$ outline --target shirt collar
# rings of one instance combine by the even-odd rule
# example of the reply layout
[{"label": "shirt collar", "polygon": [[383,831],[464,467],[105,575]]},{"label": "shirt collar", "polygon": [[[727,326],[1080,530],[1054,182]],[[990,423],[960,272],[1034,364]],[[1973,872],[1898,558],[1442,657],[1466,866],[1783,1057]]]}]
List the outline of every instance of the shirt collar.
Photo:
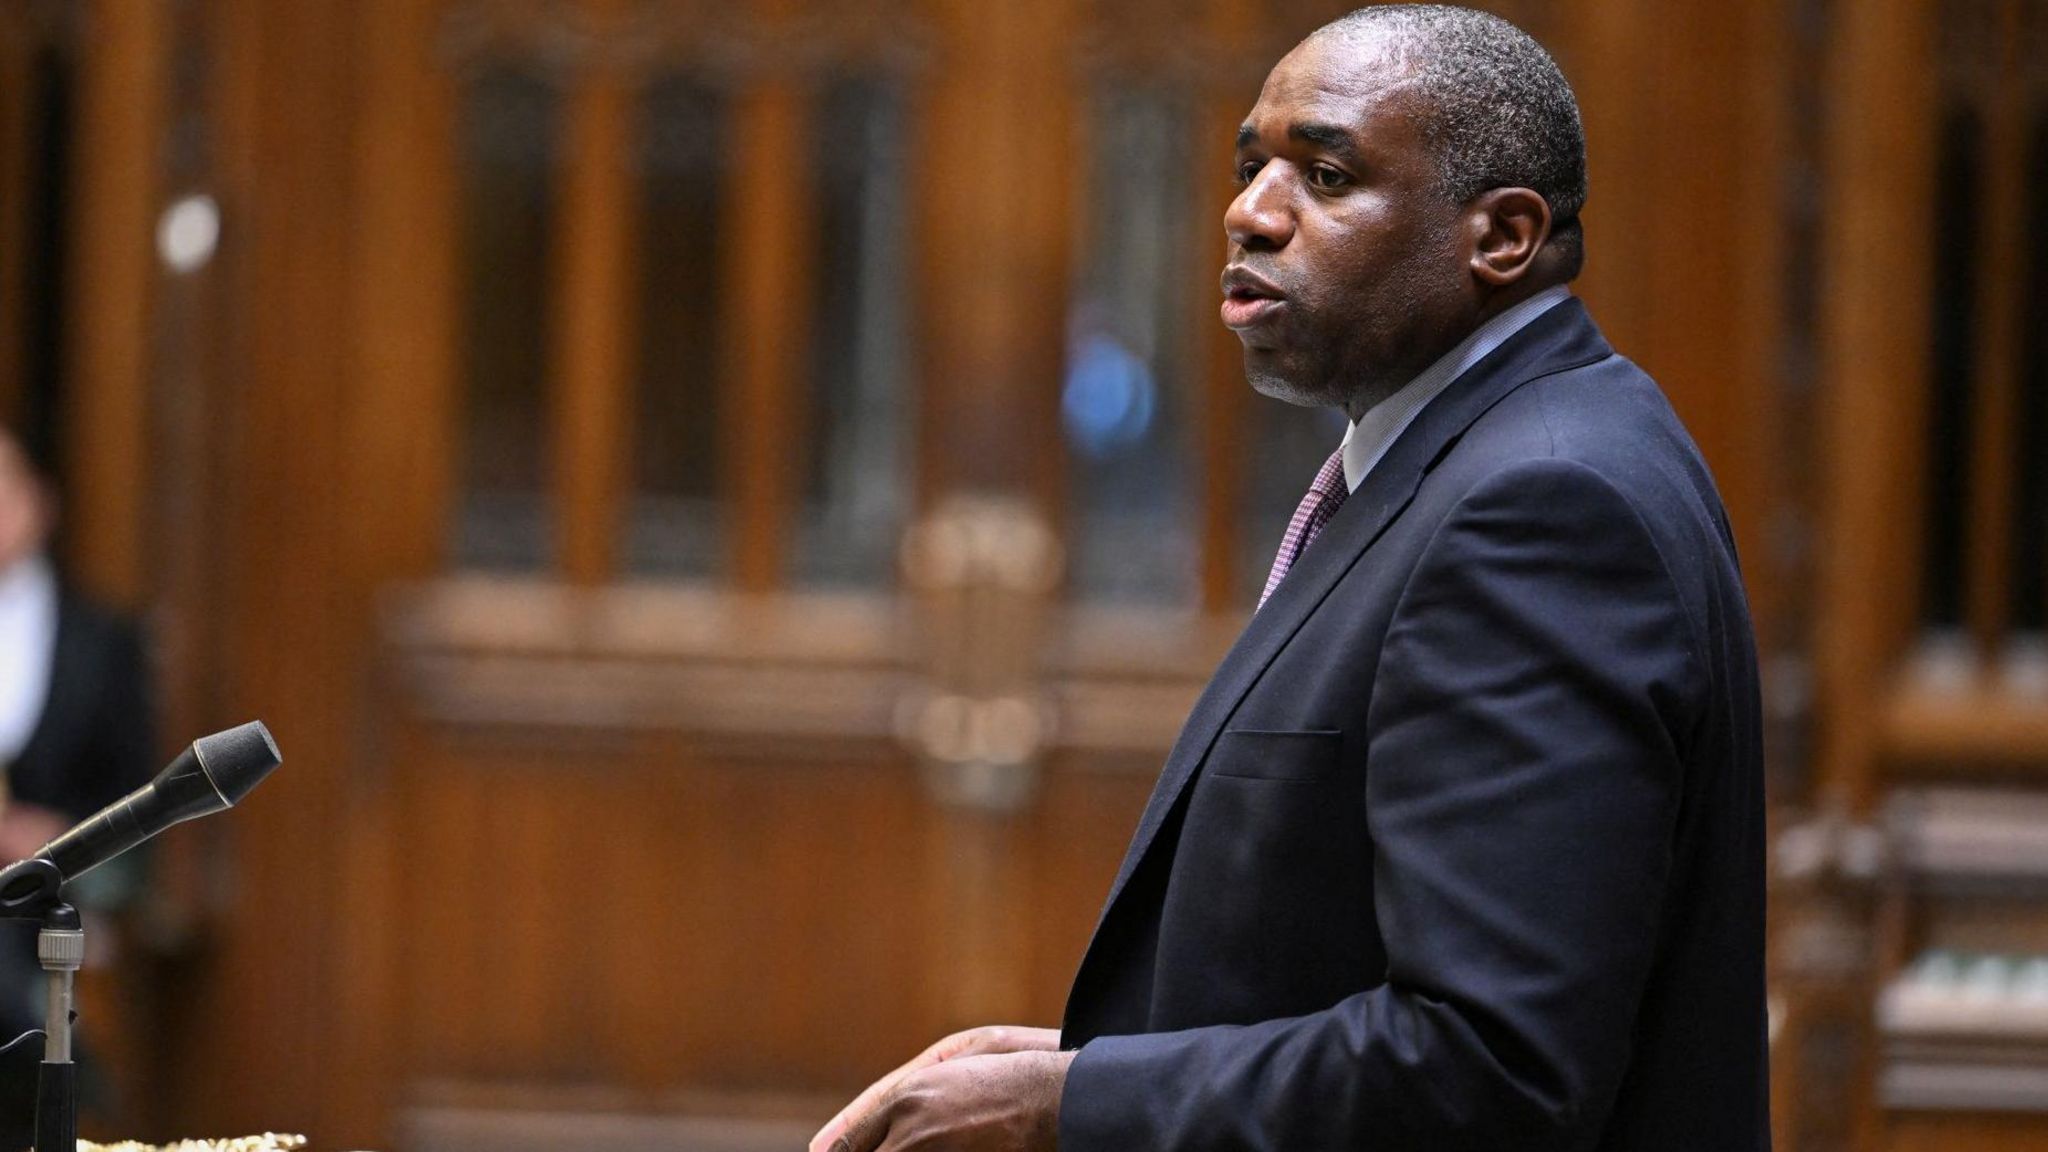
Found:
[{"label": "shirt collar", "polygon": [[1453,382],[1498,347],[1551,308],[1570,297],[1569,287],[1557,284],[1519,302],[1486,321],[1402,388],[1373,406],[1347,428],[1342,445],[1342,461],[1348,490],[1355,491],[1374,465],[1426,405]]}]

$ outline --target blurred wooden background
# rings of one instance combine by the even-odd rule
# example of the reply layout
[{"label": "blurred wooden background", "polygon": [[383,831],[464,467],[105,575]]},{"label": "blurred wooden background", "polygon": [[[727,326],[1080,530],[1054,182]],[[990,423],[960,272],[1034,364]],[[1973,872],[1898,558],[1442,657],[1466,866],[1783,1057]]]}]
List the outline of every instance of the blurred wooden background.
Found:
[{"label": "blurred wooden background", "polygon": [[[0,416],[50,446],[66,489],[65,561],[86,587],[150,616],[175,740],[260,716],[277,732],[288,766],[240,812],[165,838],[155,899],[86,1005],[127,1091],[122,1136],[306,1129],[323,1148],[559,1147],[576,1130],[668,1147],[770,1147],[945,1029],[997,1019],[1049,1024],[1178,719],[1248,608],[1287,513],[1336,429],[1250,395],[1214,310],[1232,131],[1271,61],[1343,5],[1310,0],[18,0],[0,8]],[[2048,955],[2042,851],[1959,865],[1922,843],[1981,842],[1987,806],[2021,847],[2040,840],[2023,801],[2048,787],[2048,203],[2048,2],[2028,0],[1527,0],[1493,5],[1550,45],[1581,95],[1593,161],[1586,296],[1614,344],[1659,378],[1712,461],[1736,521],[1766,651],[1780,883],[1774,906],[1775,1085],[1780,1149],[2048,1149],[2048,1034],[1914,1026],[1880,1008],[1936,955]],[[1992,790],[1990,805],[1921,803],[1930,790]]]}]

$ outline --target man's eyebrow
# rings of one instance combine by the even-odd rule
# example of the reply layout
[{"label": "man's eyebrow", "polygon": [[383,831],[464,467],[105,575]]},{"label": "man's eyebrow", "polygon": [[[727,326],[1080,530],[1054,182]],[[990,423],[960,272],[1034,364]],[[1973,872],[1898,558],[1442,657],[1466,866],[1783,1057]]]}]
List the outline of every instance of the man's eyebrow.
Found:
[{"label": "man's eyebrow", "polygon": [[[1288,126],[1289,139],[1311,143],[1348,158],[1356,159],[1358,152],[1349,133],[1336,125],[1314,122],[1298,122]],[[1237,130],[1235,143],[1237,149],[1241,150],[1257,143],[1260,133],[1252,123],[1245,123]]]},{"label": "man's eyebrow", "polygon": [[1356,157],[1357,151],[1350,134],[1343,129],[1330,124],[1308,122],[1290,124],[1288,130],[1289,138],[1315,144],[1346,157]]}]

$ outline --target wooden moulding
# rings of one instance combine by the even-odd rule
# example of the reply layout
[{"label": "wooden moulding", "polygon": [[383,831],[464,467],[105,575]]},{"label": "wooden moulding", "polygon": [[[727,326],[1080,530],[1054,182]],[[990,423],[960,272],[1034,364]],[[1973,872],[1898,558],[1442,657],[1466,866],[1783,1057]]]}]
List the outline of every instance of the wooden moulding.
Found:
[{"label": "wooden moulding", "polygon": [[1892,777],[2023,774],[2048,783],[2048,707],[2038,698],[1988,686],[1953,692],[1907,687],[1895,689],[1885,703],[1877,728],[1879,752]]}]

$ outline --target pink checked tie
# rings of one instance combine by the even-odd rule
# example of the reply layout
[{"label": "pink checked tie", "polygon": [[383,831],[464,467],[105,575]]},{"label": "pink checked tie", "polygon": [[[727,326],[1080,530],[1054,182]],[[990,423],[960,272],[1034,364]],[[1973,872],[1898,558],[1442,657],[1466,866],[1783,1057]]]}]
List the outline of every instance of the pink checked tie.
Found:
[{"label": "pink checked tie", "polygon": [[1259,602],[1260,608],[1272,594],[1309,544],[1334,515],[1349,494],[1343,467],[1343,450],[1341,446],[1329,458],[1317,473],[1308,492],[1297,507],[1284,536]]}]

